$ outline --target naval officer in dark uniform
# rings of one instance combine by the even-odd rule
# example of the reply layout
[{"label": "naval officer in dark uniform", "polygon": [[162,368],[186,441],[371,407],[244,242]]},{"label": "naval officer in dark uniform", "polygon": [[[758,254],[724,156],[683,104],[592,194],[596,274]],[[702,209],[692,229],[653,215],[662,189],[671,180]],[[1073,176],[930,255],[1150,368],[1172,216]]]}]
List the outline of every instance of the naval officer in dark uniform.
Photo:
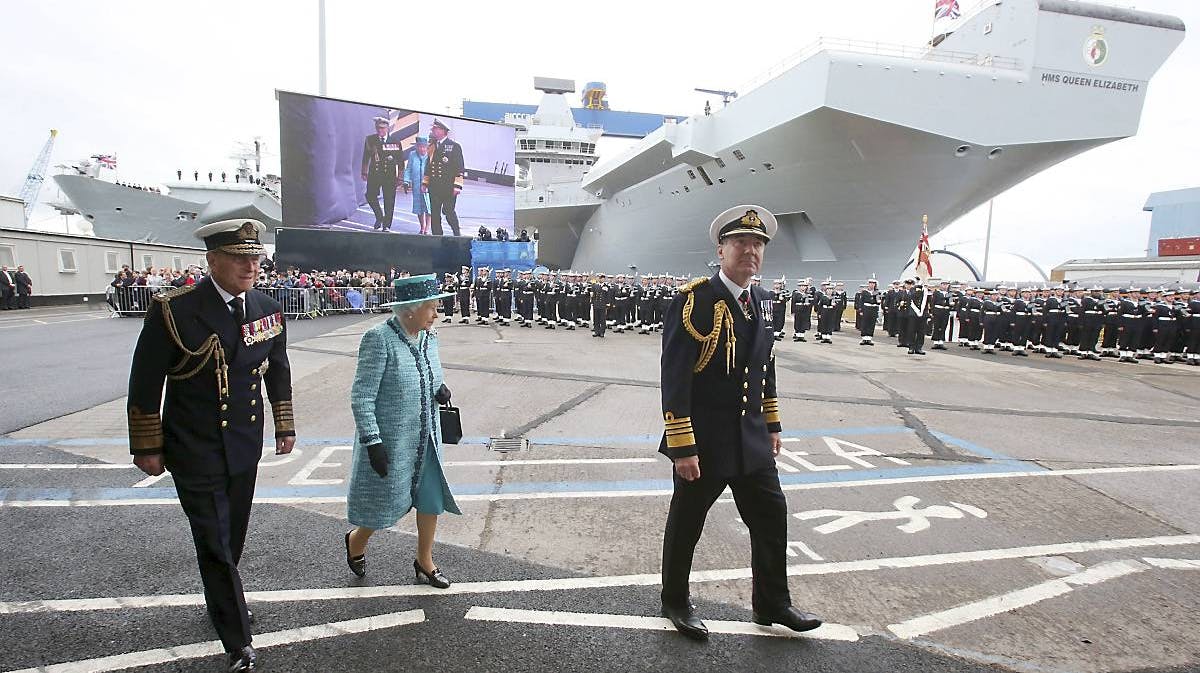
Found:
[{"label": "naval officer in dark uniform", "polygon": [[[273,416],[276,454],[291,453],[295,440],[289,360],[286,351],[286,330],[279,302],[253,288],[264,249],[258,240],[265,227],[255,220],[229,220],[202,226],[195,234],[205,242],[210,275],[199,283],[156,295],[150,306],[133,355],[128,394],[129,441],[134,464],[152,477],[170,471],[193,535],[208,613],[229,656],[228,671],[255,671],[256,655],[251,645],[250,621],[238,569],[250,514],[258,463],[262,454],[265,413],[260,387],[264,381]],[[159,412],[165,380],[165,404]]]},{"label": "naval officer in dark uniform", "polygon": [[[366,183],[366,199],[375,216],[374,230],[389,231],[392,224],[397,187],[401,184],[403,172],[403,157],[401,145],[390,138],[388,132],[390,121],[385,117],[376,117],[374,121],[376,132],[366,137],[361,157],[361,176]],[[383,203],[382,208],[379,202],[381,194]]]},{"label": "naval officer in dark uniform", "polygon": [[778,227],[775,216],[759,206],[747,205],[732,208],[719,215],[709,227],[722,269],[712,278],[696,280],[682,287],[665,315],[661,362],[661,384],[665,429],[659,451],[673,460],[673,493],[664,536],[662,611],[681,633],[695,639],[705,640],[709,634],[690,601],[688,584],[695,547],[700,537],[708,511],[727,486],[731,489],[739,511],[751,534],[754,622],[764,625],[777,623],[800,632],[820,626],[817,616],[792,608],[786,574],[787,504],[779,482],[775,459],[782,445],[779,408],[776,390],[770,293],[751,282],[761,265],[765,248]]},{"label": "naval officer in dark uniform", "polygon": [[446,220],[455,236],[460,236],[459,220],[456,211],[456,201],[463,188],[465,169],[465,162],[461,145],[448,138],[449,128],[436,118],[432,124],[430,134],[432,139],[426,171],[422,181],[422,191],[428,193],[432,217],[431,226],[434,235],[442,235],[441,219],[444,212]]}]

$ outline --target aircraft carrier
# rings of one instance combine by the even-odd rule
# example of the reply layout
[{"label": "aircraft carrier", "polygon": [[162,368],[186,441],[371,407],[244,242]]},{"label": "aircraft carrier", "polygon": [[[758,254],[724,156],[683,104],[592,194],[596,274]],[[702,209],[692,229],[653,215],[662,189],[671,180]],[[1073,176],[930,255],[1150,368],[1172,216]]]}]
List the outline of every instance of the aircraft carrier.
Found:
[{"label": "aircraft carrier", "polygon": [[[598,161],[568,184],[557,169],[541,180],[547,166],[518,153],[518,164],[528,173],[527,190],[517,195],[517,224],[540,232],[540,261],[552,267],[615,272],[635,266],[642,271],[706,275],[715,256],[705,228],[713,215],[736,203],[758,203],[778,214],[781,227],[765,263],[764,275],[795,274],[851,280],[898,274],[912,255],[926,213],[931,235],[983,203],[1033,175],[1085,151],[1136,134],[1150,79],[1185,37],[1183,21],[1170,16],[1072,0],[1008,0],[982,5],[932,46],[908,47],[842,40],[823,40],[772,70],[723,108],[679,121],[670,119],[619,156]],[[543,87],[545,95],[535,115],[506,115],[531,138],[561,142],[549,129],[571,113],[562,91]]]}]

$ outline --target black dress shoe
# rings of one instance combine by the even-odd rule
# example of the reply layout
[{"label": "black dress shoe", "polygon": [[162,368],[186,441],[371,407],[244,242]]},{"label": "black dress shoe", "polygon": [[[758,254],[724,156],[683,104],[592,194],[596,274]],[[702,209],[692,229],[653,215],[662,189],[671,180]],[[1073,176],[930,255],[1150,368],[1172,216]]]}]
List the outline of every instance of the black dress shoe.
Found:
[{"label": "black dress shoe", "polygon": [[754,623],[765,626],[769,626],[773,624],[779,624],[797,632],[809,631],[821,626],[822,622],[817,616],[811,613],[801,611],[789,605],[783,611],[776,614],[768,615],[756,612],[752,615]]},{"label": "black dress shoe", "polygon": [[700,618],[695,615],[695,606],[690,603],[680,608],[673,607],[666,604],[662,604],[662,615],[669,620],[680,633],[693,640],[706,641],[709,636],[709,631]]},{"label": "black dress shoe", "polygon": [[421,566],[418,561],[414,560],[413,566],[415,571],[417,583],[425,582],[435,588],[443,589],[448,588],[451,584],[450,580],[436,567],[430,572],[424,570]]},{"label": "black dress shoe", "polygon": [[345,536],[346,560],[349,567],[357,577],[363,577],[366,573],[366,565],[365,554],[354,557],[351,556],[350,549],[350,538],[351,532],[347,532]]},{"label": "black dress shoe", "polygon": [[236,673],[246,671],[257,671],[257,659],[255,650],[250,646],[245,646],[238,651],[229,653],[228,656],[228,665],[227,669],[229,673]]}]

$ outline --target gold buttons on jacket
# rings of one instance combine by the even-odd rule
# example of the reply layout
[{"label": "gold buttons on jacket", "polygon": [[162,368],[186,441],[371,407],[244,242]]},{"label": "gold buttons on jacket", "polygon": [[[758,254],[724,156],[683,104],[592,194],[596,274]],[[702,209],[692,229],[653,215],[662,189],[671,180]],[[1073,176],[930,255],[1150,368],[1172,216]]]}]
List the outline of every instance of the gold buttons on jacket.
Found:
[{"label": "gold buttons on jacket", "polygon": [[224,428],[228,427],[228,421],[226,420],[222,420],[221,423],[221,427]]},{"label": "gold buttons on jacket", "polygon": [[742,399],[744,403],[748,402],[748,397],[744,395]]},{"label": "gold buttons on jacket", "polygon": [[764,379],[762,379],[762,385],[764,388],[765,389],[766,384],[766,380]]},{"label": "gold buttons on jacket", "polygon": [[767,373],[768,367],[767,365],[763,365],[763,370],[764,374],[766,371]]},{"label": "gold buttons on jacket", "polygon": [[227,411],[228,409],[228,405],[226,404],[222,404],[220,408],[222,412],[223,411]]},{"label": "gold buttons on jacket", "polygon": [[258,375],[259,371],[257,368],[251,370],[251,375]]},{"label": "gold buttons on jacket", "polygon": [[255,416],[257,415],[251,415],[250,417],[250,421],[253,422],[255,422],[257,417]]},{"label": "gold buttons on jacket", "polygon": [[256,383],[254,383],[250,385],[250,389],[253,390],[257,390],[258,386],[258,384]]},{"label": "gold buttons on jacket", "polygon": [[744,382],[743,387],[745,388],[743,389],[748,389],[748,382]]},{"label": "gold buttons on jacket", "polygon": [[257,402],[257,400],[256,399],[252,399],[250,402],[250,406],[256,406]]}]

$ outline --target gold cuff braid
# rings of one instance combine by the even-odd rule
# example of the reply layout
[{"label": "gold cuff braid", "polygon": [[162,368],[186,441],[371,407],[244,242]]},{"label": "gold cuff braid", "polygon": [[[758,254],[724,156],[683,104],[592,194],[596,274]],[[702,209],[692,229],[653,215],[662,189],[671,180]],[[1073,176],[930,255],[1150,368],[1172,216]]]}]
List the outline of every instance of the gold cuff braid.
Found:
[{"label": "gold cuff braid", "polygon": [[272,413],[276,434],[291,434],[295,433],[295,427],[292,400],[285,400],[272,403]]},{"label": "gold cuff braid", "polygon": [[675,418],[672,412],[668,412],[664,414],[665,422],[665,435],[668,448],[679,448],[691,446],[696,444],[692,423],[690,417],[679,418]]},{"label": "gold cuff braid", "polygon": [[762,408],[765,419],[767,423],[781,423],[778,398],[764,398]]},{"label": "gold cuff braid", "polygon": [[131,450],[146,450],[163,448],[164,443],[163,430],[160,415],[156,413],[144,413],[137,407],[129,407],[128,412],[129,441]]}]

